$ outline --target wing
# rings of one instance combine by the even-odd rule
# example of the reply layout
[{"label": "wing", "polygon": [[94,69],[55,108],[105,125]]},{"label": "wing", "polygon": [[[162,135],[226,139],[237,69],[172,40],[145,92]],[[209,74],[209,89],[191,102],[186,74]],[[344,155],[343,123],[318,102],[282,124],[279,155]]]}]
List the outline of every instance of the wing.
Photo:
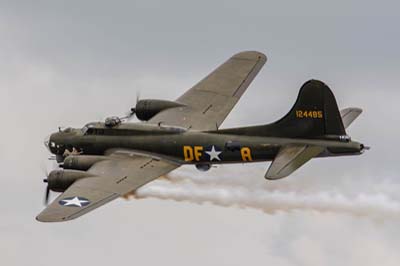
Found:
[{"label": "wing", "polygon": [[135,190],[141,186],[177,168],[179,165],[153,158],[135,155],[133,158],[123,157],[118,157],[96,163],[88,171],[93,177],[84,178],[75,182],[62,194],[58,197],[45,209],[35,218],[39,221],[48,222],[57,222],[70,220],[78,217],[117,198]]},{"label": "wing", "polygon": [[249,51],[236,54],[220,66],[180,97],[176,101],[183,104],[185,107],[180,107],[168,109],[160,113],[149,121],[151,123],[163,123],[198,130],[214,130],[218,128],[235,105],[263,66],[267,60],[265,55],[261,53],[253,51]]},{"label": "wing", "polygon": [[280,149],[277,155],[270,166],[265,176],[266,179],[273,180],[282,178],[287,176],[314,157],[320,154],[324,149],[324,147],[304,145],[286,145]]},{"label": "wing", "polygon": [[362,113],[362,109],[358,108],[347,108],[340,110],[340,112],[344,127],[346,128]]}]

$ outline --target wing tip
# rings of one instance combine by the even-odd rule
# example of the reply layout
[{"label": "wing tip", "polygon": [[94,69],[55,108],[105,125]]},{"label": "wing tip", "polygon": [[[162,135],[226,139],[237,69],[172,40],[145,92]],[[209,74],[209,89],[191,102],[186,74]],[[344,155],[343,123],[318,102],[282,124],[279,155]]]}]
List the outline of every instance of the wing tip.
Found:
[{"label": "wing tip", "polygon": [[242,51],[232,56],[232,58],[240,59],[255,60],[257,61],[258,60],[263,62],[264,64],[267,60],[267,59],[266,55],[260,52],[256,51]]},{"label": "wing tip", "polygon": [[38,215],[37,215],[35,219],[39,222],[47,223],[56,222],[62,222],[66,221],[71,220],[66,217],[58,217],[53,215],[49,215],[42,212]]},{"label": "wing tip", "polygon": [[271,180],[276,180],[281,179],[288,176],[289,175],[281,175],[273,173],[269,173],[269,171],[267,171],[267,172],[264,177],[266,178],[264,179]]},{"label": "wing tip", "polygon": [[363,109],[358,107],[346,107],[348,108],[344,108],[339,111],[351,111],[356,112],[361,114],[363,111]]}]

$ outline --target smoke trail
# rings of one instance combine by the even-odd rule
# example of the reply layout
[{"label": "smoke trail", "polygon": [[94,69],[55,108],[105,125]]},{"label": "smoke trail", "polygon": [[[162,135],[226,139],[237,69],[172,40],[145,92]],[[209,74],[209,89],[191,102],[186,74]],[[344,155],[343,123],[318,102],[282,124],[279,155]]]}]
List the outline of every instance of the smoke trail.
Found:
[{"label": "smoke trail", "polygon": [[261,210],[267,213],[273,213],[281,211],[306,210],[311,210],[325,212],[333,212],[344,213],[359,216],[367,216],[373,218],[380,219],[394,217],[400,217],[400,202],[395,201],[384,194],[362,194],[352,197],[345,196],[337,193],[332,193],[325,191],[314,193],[301,193],[293,191],[266,190],[265,188],[249,188],[245,186],[218,184],[196,183],[191,180],[183,180],[179,179],[163,179],[157,180],[137,190],[133,196],[140,199],[150,197],[162,199],[169,199],[179,201],[187,201],[197,203],[211,203],[222,206],[234,206],[244,208],[253,208]]}]

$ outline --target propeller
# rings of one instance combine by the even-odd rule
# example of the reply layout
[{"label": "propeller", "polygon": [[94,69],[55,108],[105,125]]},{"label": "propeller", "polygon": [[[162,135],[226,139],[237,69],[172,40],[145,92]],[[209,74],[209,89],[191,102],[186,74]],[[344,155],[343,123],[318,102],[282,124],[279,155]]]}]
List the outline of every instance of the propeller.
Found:
[{"label": "propeller", "polygon": [[[41,165],[42,171],[45,176],[45,178],[43,180],[44,183],[48,183],[48,177],[49,175],[48,170],[45,164],[43,162]],[[48,184],[47,184],[45,192],[44,205],[47,205],[48,203],[50,191]]]},{"label": "propeller", "polygon": [[[45,192],[44,205],[48,205],[50,190],[49,185],[47,185],[46,188]],[[43,180],[44,183],[48,183],[48,179],[46,178],[44,179]]]},{"label": "propeller", "polygon": [[127,112],[125,116],[120,118],[121,119],[129,119],[133,116],[135,115],[136,111],[136,107],[138,103],[140,100],[140,93],[138,90],[136,93],[136,103],[135,107],[132,107],[129,112]]},{"label": "propeller", "polygon": [[[50,188],[48,184],[48,178],[50,173],[49,172],[47,165],[46,166],[45,162],[42,162],[41,167],[41,169],[45,177],[43,180],[43,182],[47,184],[46,187],[44,201],[44,205],[48,205],[49,198],[50,194]],[[48,160],[52,162],[52,168],[57,167],[54,160]]]}]

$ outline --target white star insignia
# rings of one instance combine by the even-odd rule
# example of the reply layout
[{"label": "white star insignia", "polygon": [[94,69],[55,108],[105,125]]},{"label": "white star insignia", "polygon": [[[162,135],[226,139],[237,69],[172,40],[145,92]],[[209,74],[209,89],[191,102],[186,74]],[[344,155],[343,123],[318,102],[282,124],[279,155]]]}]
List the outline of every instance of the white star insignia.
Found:
[{"label": "white star insignia", "polygon": [[66,198],[62,200],[60,200],[60,204],[64,206],[74,206],[81,207],[86,205],[90,203],[90,201],[86,199],[77,197],[72,197],[74,198]]},{"label": "white star insignia", "polygon": [[210,157],[210,161],[214,160],[215,159],[219,161],[221,161],[220,157],[219,159],[219,154],[223,153],[221,151],[217,151],[215,150],[215,146],[213,145],[211,149],[211,151],[206,151],[206,152]]}]

